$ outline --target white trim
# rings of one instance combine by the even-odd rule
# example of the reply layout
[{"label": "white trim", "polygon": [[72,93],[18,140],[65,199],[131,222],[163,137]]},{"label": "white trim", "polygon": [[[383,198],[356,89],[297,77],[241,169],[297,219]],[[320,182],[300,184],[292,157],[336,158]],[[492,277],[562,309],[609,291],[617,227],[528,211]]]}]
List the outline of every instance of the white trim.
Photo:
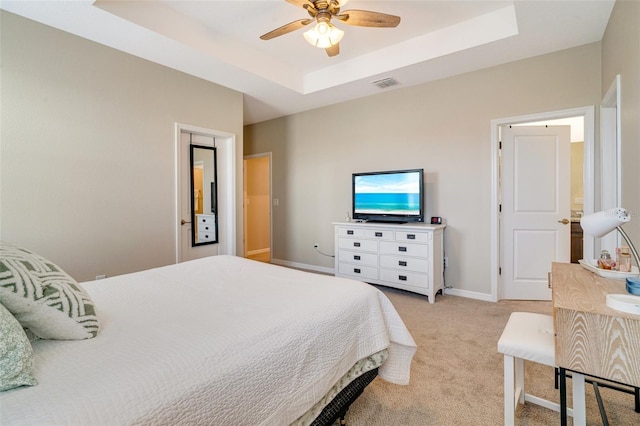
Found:
[{"label": "white trim", "polygon": [[[617,74],[601,102],[600,111],[600,200],[597,211],[621,206],[622,201],[621,188],[622,190],[621,180],[621,76]],[[595,249],[588,253],[585,250],[585,255],[589,255],[589,258],[595,258],[600,249],[606,249],[612,252],[619,244],[619,235],[616,231],[599,238],[599,247],[595,247],[595,237],[588,237],[593,244]]]},{"label": "white trim", "polygon": [[[595,135],[595,110],[593,106],[578,108],[497,119],[491,120],[491,222],[491,288],[490,301],[498,301],[501,297],[501,292],[499,271],[500,263],[500,231],[499,208],[500,203],[499,160],[499,128],[505,125],[527,123],[580,116],[584,117],[584,203],[583,207],[585,215],[595,211],[595,199],[594,190],[595,186],[594,169]],[[446,292],[450,295],[451,288]]]},{"label": "white trim", "polygon": [[180,236],[181,226],[179,222],[180,215],[179,194],[179,181],[181,158],[181,133],[191,133],[203,135],[216,138],[216,144],[224,144],[225,148],[225,154],[217,159],[223,162],[225,170],[228,171],[223,180],[226,184],[224,187],[224,195],[226,198],[224,213],[226,219],[223,225],[225,232],[225,241],[221,241],[218,245],[219,249],[219,254],[235,255],[236,245],[236,168],[235,160],[236,154],[236,135],[231,133],[175,122],[175,169],[174,173],[175,183],[174,189],[175,211],[175,225],[176,223],[175,240],[176,245],[175,252],[175,260],[177,264],[180,260],[181,241]]},{"label": "white trim", "polygon": [[484,293],[475,292],[466,290],[462,290],[454,288],[446,288],[442,291],[447,295],[456,296],[462,297],[484,301],[491,302],[496,302],[491,295]]},{"label": "white trim", "polygon": [[271,262],[273,264],[298,269],[305,270],[327,274],[334,275],[335,271],[334,268],[321,267],[321,266],[306,264],[277,259],[272,259]]}]

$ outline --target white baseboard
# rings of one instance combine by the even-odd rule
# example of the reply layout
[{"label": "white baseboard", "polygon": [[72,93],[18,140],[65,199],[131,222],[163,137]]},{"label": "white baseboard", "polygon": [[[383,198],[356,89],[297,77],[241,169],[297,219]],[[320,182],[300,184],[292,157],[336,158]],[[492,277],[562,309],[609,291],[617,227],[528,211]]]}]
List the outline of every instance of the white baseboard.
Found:
[{"label": "white baseboard", "polygon": [[491,294],[481,293],[471,291],[463,290],[452,288],[444,289],[444,294],[463,297],[468,298],[485,301],[492,302],[496,302],[493,299]]},{"label": "white baseboard", "polygon": [[[323,267],[315,265],[306,264],[278,259],[271,259],[271,263],[282,266],[332,275],[334,275],[335,271],[334,268]],[[444,294],[491,302],[496,302],[492,298],[492,294],[481,293],[453,288],[444,289]]]},{"label": "white baseboard", "polygon": [[335,273],[334,268],[323,267],[315,265],[306,264],[277,259],[271,259],[271,263],[282,266],[298,269],[306,270],[321,273],[332,275]]}]

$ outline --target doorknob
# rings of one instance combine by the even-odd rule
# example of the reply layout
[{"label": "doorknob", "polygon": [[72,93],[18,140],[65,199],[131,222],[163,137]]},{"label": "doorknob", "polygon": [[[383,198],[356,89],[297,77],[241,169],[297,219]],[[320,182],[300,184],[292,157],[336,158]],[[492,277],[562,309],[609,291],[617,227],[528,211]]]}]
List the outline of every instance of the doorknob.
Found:
[{"label": "doorknob", "polygon": [[564,219],[558,221],[558,223],[561,223],[565,225],[571,222],[570,221],[570,220],[566,218],[562,218]]},{"label": "doorknob", "polygon": [[190,221],[185,221],[183,218],[181,221],[181,225],[183,225],[191,223]]}]

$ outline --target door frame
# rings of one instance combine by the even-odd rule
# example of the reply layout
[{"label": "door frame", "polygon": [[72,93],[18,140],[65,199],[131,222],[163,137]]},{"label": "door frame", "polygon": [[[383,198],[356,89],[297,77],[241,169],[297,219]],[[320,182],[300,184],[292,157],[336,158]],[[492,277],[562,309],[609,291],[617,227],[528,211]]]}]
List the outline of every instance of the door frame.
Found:
[{"label": "door frame", "polygon": [[235,162],[236,144],[236,134],[175,122],[175,138],[174,190],[175,214],[174,218],[175,228],[175,260],[177,264],[182,260],[181,247],[181,205],[180,190],[182,183],[180,179],[180,167],[183,160],[181,153],[181,133],[192,133],[214,138],[221,149],[218,156],[218,166],[224,173],[218,175],[219,184],[218,191],[219,206],[223,206],[221,210],[225,219],[220,225],[220,239],[224,238],[218,245],[218,254],[235,255],[236,247],[236,166]]},{"label": "door frame", "polygon": [[[243,165],[245,160],[249,160],[259,158],[268,157],[269,161],[269,242],[270,258],[273,258],[273,206],[272,167],[272,152],[264,152],[255,154],[245,155],[243,158]],[[246,219],[247,215],[247,206],[245,205],[246,197],[246,181],[247,183],[246,175],[244,175],[243,182],[243,238],[245,239],[244,244],[244,251],[243,255],[245,258],[248,254],[246,241],[247,235]],[[242,173],[246,174],[246,170]]]},{"label": "door frame", "polygon": [[[584,187],[584,214],[594,213],[595,204],[595,179],[594,175],[595,163],[595,106],[577,108],[497,119],[491,120],[491,178],[492,182],[491,189],[491,289],[490,300],[495,302],[500,300],[502,291],[499,270],[500,266],[500,178],[500,127],[502,126],[582,116],[584,129],[584,173],[583,177]],[[593,239],[585,238],[583,253],[593,253]]]},{"label": "door frame", "polygon": [[[600,108],[600,174],[599,197],[600,201],[596,210],[604,210],[617,207],[622,207],[621,146],[621,76],[617,74],[602,100]],[[602,249],[606,249],[613,253],[620,244],[619,232],[611,232],[594,243],[594,252],[586,253],[591,258],[597,258],[596,254]]]}]

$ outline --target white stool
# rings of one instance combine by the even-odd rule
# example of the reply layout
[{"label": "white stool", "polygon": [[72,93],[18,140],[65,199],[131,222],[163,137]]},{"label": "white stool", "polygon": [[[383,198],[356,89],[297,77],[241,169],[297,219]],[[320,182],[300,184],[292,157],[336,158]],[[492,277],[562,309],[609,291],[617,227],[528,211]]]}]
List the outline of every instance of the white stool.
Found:
[{"label": "white stool", "polygon": [[[519,403],[524,404],[526,401],[560,412],[560,404],[525,393],[524,382],[524,360],[532,361],[555,368],[555,350],[553,320],[551,316],[542,314],[522,312],[513,312],[510,317],[498,342],[498,352],[504,354],[504,420],[506,426],[513,426],[515,422],[515,412]],[[584,376],[576,374],[572,379],[573,389],[573,407],[585,407]],[[568,408],[568,415],[573,416],[573,410]]]}]

